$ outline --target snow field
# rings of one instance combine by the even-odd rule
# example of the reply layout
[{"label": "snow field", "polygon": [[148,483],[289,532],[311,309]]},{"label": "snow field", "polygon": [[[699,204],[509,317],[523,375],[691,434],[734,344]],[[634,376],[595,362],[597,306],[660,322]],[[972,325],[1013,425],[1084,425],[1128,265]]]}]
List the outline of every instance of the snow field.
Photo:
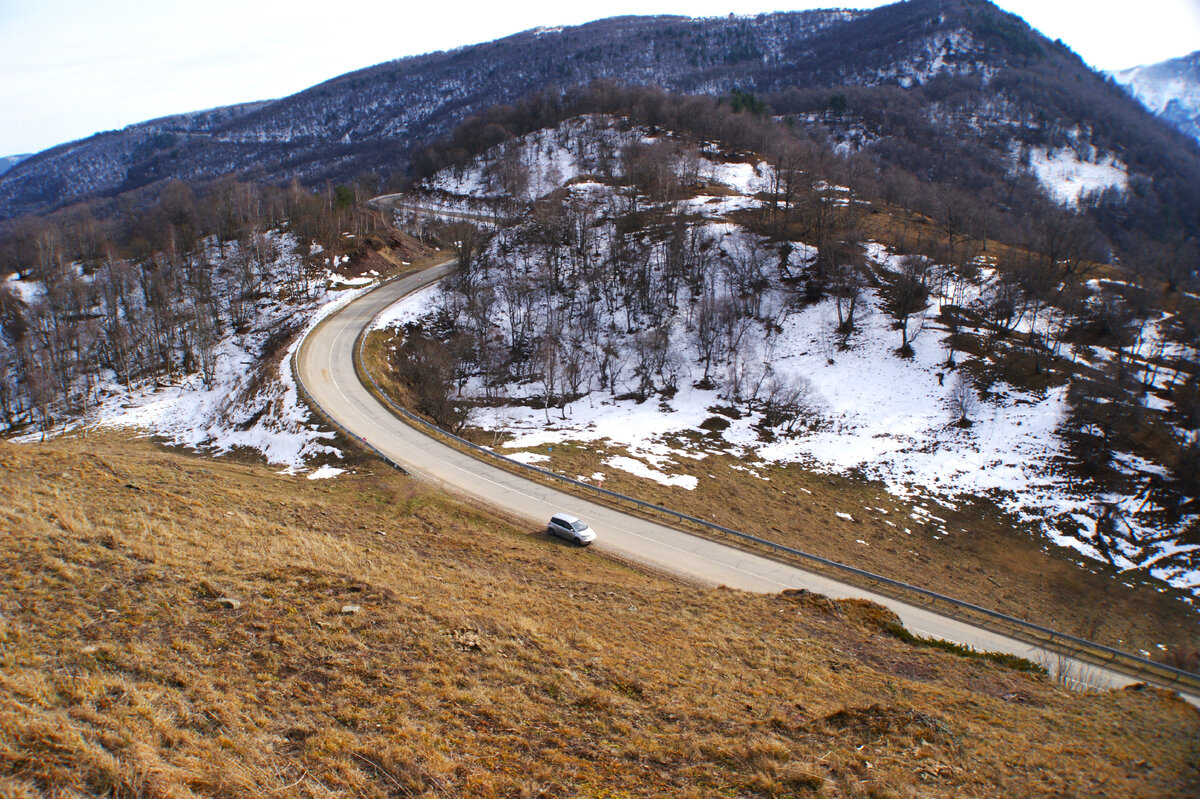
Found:
[{"label": "snow field", "polygon": [[1042,148],[1031,148],[1028,153],[1030,169],[1051,197],[1061,205],[1076,205],[1086,193],[1112,188],[1123,190],[1128,186],[1128,174],[1126,166],[1113,156],[1097,157],[1092,161],[1080,159],[1073,150],[1068,148],[1052,151]]},{"label": "snow field", "polygon": [[[755,356],[769,361],[776,374],[805,378],[813,388],[811,424],[797,435],[764,442],[757,427],[758,413],[731,420],[716,444],[708,438],[686,450],[667,444],[693,433],[708,434],[701,424],[727,402],[718,392],[694,387],[702,372],[685,330],[677,329],[671,337],[672,356],[685,366],[678,392],[668,400],[655,397],[641,403],[594,391],[560,409],[542,410],[515,404],[500,408],[480,407],[472,411],[471,425],[512,435],[503,449],[545,465],[544,455],[520,451],[565,442],[592,442],[626,453],[606,458],[605,465],[664,485],[695,489],[696,477],[669,472],[679,458],[703,458],[710,452],[723,452],[760,464],[796,463],[817,471],[844,473],[853,470],[883,483],[892,494],[914,500],[929,496],[951,504],[961,495],[987,496],[1022,520],[1040,526],[1052,541],[1094,559],[1105,559],[1092,543],[1096,502],[1101,499],[1135,511],[1138,497],[1096,497],[1076,494],[1053,467],[1065,446],[1057,431],[1069,412],[1065,388],[1034,393],[999,383],[974,412],[970,429],[955,427],[949,401],[955,375],[945,369],[944,332],[936,322],[939,305],[950,298],[933,296],[922,318],[909,326],[923,329],[911,343],[915,355],[908,360],[895,354],[901,341],[877,294],[868,291],[856,316],[858,330],[841,349],[832,331],[836,317],[832,299],[797,311],[786,310],[770,290],[764,300],[765,314],[777,317],[782,332],[772,336],[760,325],[748,338],[761,343]],[[1200,587],[1200,574],[1164,562],[1172,555],[1189,550],[1167,540],[1128,546],[1122,562],[1127,568],[1140,567],[1174,586],[1194,590]],[[381,318],[381,328],[416,321],[439,304],[440,290],[431,287],[400,302]],[[747,235],[732,225],[714,222],[705,229],[729,248],[742,245]],[[895,269],[898,259],[877,244],[867,246],[868,255],[880,269]],[[1162,538],[1162,531],[1139,528],[1130,516],[1131,539]],[[1154,466],[1127,457],[1126,467],[1141,474],[1153,473]],[[531,391],[529,386],[509,385],[506,394],[515,398]],[[801,260],[812,250],[797,242],[795,253]],[[1047,330],[1058,321],[1048,315],[1037,322]],[[1064,535],[1056,525],[1064,521],[1077,532]],[[940,520],[932,519],[939,535],[949,534]]]},{"label": "snow field", "polygon": [[[213,381],[207,387],[199,375],[187,375],[169,385],[146,385],[129,390],[111,378],[102,388],[100,403],[83,422],[97,427],[135,430],[144,435],[159,436],[173,444],[221,454],[241,447],[255,450],[290,474],[309,472],[309,463],[316,457],[341,457],[341,452],[327,443],[335,434],[314,424],[306,406],[301,402],[291,368],[291,357],[303,336],[298,334],[280,363],[270,366],[274,373],[255,391],[251,390],[262,368],[269,368],[260,361],[260,347],[272,333],[296,316],[309,316],[305,333],[330,313],[361,294],[363,290],[337,290],[339,284],[364,285],[374,279],[336,280],[336,273],[328,273],[310,282],[311,300],[305,303],[261,302],[247,333],[226,335],[215,348]],[[299,248],[290,235],[272,231],[268,235],[277,246],[280,259],[297,259]],[[345,470],[324,465],[308,474],[312,480],[334,477]],[[211,262],[219,264],[221,260],[214,244],[208,254]],[[228,259],[233,257],[237,245],[227,243]],[[277,286],[268,293],[278,295]]]}]

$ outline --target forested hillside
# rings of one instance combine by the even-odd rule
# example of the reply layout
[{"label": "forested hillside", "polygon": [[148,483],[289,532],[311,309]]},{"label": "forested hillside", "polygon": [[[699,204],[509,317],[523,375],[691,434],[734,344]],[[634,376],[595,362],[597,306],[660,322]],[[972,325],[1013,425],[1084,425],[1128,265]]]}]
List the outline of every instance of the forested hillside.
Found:
[{"label": "forested hillside", "polygon": [[138,125],[39,154],[0,178],[0,216],[52,208],[82,197],[109,196],[174,178],[209,179],[234,172],[275,183],[298,177],[308,184],[371,175],[377,183],[396,179],[426,143],[474,113],[542,91],[553,97],[596,80],[716,95],[738,90],[766,99],[761,109],[830,133],[845,151],[861,152],[881,170],[912,176],[904,192],[932,212],[943,186],[1005,202],[1006,187],[1025,164],[1041,165],[1046,184],[1061,184],[1061,173],[1098,168],[1107,178],[1053,193],[1064,202],[1085,202],[1111,235],[1127,235],[1129,226],[1162,242],[1196,235],[1200,205],[1200,161],[1195,144],[1151,115],[1058,42],[1051,42],[985,0],[915,0],[864,12],[816,11],[727,18],[624,17],[568,28],[531,31],[491,43],[391,62],[344,76],[285,99]]},{"label": "forested hillside", "polygon": [[[1048,205],[1036,220],[989,211],[990,226],[963,211],[959,226],[938,225],[888,202],[878,183],[855,174],[854,162],[831,157],[799,130],[707,101],[659,96],[628,116],[578,116],[469,156],[466,142],[502,116],[467,126],[438,150],[464,159],[427,177],[406,202],[425,209],[463,210],[503,219],[494,232],[451,220],[442,236],[455,244],[459,270],[449,285],[411,298],[391,315],[393,371],[409,402],[448,430],[483,429],[527,462],[553,464],[546,445],[581,442],[603,460],[597,479],[621,470],[687,492],[705,480],[707,457],[733,455],[754,478],[783,463],[882,480],[897,497],[935,496],[949,504],[986,496],[1055,543],[1131,574],[1144,574],[1192,592],[1198,588],[1198,338],[1200,302],[1159,274],[1106,265],[1101,235],[1085,216]],[[928,510],[935,538],[962,533]],[[518,109],[506,118],[514,125],[530,117]]]},{"label": "forested hillside", "polygon": [[395,232],[346,187],[318,196],[294,186],[289,191],[224,180],[198,192],[181,182],[168,185],[153,205],[136,214],[104,216],[82,210],[24,222],[4,239],[0,253],[8,274],[0,283],[0,423],[10,432],[39,433],[98,416],[117,417],[139,396],[167,385],[192,399],[154,411],[158,428],[186,443],[255,447],[277,461],[303,467],[305,459],[324,451],[317,436],[302,433],[305,416],[277,371],[283,356],[315,314],[349,286],[365,284],[420,254],[421,245]]}]

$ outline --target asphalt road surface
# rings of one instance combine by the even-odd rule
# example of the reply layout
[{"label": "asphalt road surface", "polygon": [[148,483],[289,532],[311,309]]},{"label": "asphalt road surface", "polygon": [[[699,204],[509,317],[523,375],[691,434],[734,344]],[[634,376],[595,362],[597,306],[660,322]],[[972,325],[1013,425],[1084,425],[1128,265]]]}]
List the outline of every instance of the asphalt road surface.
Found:
[{"label": "asphalt road surface", "polygon": [[[1111,689],[1139,681],[1122,673],[1059,655],[946,615],[640,518],[548,487],[448,446],[398,418],[360,383],[355,372],[353,351],[358,334],[377,314],[407,294],[446,275],[450,269],[449,263],[380,286],[330,316],[311,332],[296,353],[296,375],[307,392],[329,416],[419,478],[527,521],[531,529],[543,529],[551,514],[566,510],[586,520],[598,534],[594,549],[693,581],[762,593],[803,588],[835,599],[864,598],[892,609],[913,634],[949,640],[979,650],[1012,653],[1047,666],[1055,674],[1061,669],[1068,683],[1080,688]],[[1183,695],[1190,703],[1200,706],[1200,696]]]}]

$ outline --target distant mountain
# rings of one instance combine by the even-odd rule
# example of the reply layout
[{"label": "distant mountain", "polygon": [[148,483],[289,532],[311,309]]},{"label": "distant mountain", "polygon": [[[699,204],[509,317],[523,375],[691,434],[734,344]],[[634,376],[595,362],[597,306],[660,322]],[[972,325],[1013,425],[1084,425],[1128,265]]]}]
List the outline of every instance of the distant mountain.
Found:
[{"label": "distant mountain", "polygon": [[[1200,226],[1200,151],[1087,66],[1063,44],[1049,40],[986,0],[911,0],[867,11],[828,10],[700,19],[672,16],[612,18],[576,27],[532,30],[489,43],[394,61],[345,75],[287,98],[142,123],[39,153],[0,178],[0,218],[49,210],[86,197],[110,196],[172,178],[205,180],[231,174],[278,182],[297,178],[311,184],[369,173],[384,177],[405,170],[413,157],[468,116],[530,95],[603,80],[621,84],[657,85],[678,92],[720,94],[739,89],[765,97],[775,111],[829,127],[841,148],[867,153],[883,168],[900,165],[926,185],[949,181],[968,191],[1000,190],[1013,174],[1041,180],[1045,195],[1069,204],[1108,188],[1137,187],[1132,195],[1153,213],[1171,207],[1162,224]],[[1104,179],[1068,184],[1075,165]],[[1112,218],[1125,220],[1142,212],[1123,209]]]},{"label": "distant mountain", "polygon": [[836,11],[781,14],[752,18],[697,20],[681,17],[629,17],[609,19],[574,28],[533,30],[490,43],[398,60],[339,77],[295,95],[251,108],[218,109],[224,120],[171,117],[100,134],[37,154],[20,173],[0,178],[0,217],[50,209],[80,197],[118,193],[166,178],[208,178],[240,171],[262,179],[343,179],[363,171],[402,168],[415,147],[448,131],[469,114],[549,86],[567,86],[604,78],[625,83],[662,84],[681,90],[715,92],[754,82],[746,79],[786,60],[785,51],[800,47],[820,29],[858,18],[861,13]]},{"label": "distant mountain", "polygon": [[[160,118],[62,145],[24,158],[19,166],[0,175],[0,217],[47,210],[85,197],[115,193],[163,178],[193,178],[205,173],[193,168],[180,168],[162,162],[181,147],[194,151],[203,150],[212,140],[214,131],[262,107],[264,103],[256,102]],[[226,162],[229,171],[237,171],[245,166]],[[208,174],[217,175],[220,171],[210,170]]]},{"label": "distant mountain", "polygon": [[31,154],[21,154],[10,156],[0,157],[0,174],[3,174],[22,161],[30,157]]},{"label": "distant mountain", "polygon": [[1170,123],[1189,136],[1200,142],[1200,50],[1189,55],[1151,65],[1141,66],[1111,73],[1112,77],[1127,88],[1131,94],[1153,113]]}]

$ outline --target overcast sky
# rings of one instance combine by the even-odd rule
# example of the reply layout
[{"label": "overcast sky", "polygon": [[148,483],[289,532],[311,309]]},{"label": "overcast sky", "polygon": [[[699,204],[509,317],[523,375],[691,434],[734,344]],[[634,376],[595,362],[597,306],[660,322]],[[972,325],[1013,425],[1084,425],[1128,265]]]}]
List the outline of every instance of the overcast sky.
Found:
[{"label": "overcast sky", "polygon": [[[576,5],[560,2],[413,2],[409,0],[292,0],[286,3],[255,0],[0,0],[0,155],[32,152],[98,132],[161,116],[246,101],[285,96],[351,70],[405,56],[487,41],[534,27],[575,24],[613,15],[666,13],[706,16],[839,6],[865,8],[886,4],[878,0],[781,0],[758,2],[731,0],[614,0]],[[1050,38],[1060,38],[1097,69],[1116,69],[1163,60],[1200,49],[1200,0],[999,0],[998,5],[1020,15]]]}]

